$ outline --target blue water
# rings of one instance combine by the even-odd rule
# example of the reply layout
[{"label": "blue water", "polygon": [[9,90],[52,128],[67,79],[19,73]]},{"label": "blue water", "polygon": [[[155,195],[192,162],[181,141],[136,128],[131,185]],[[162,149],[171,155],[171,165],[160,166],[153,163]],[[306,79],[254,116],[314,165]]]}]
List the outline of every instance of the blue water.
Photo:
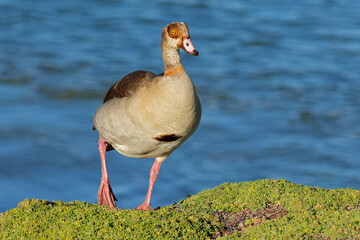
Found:
[{"label": "blue water", "polygon": [[[188,24],[194,45],[200,52],[199,58],[182,53],[182,60],[198,91],[203,107],[203,119],[197,132],[165,161],[161,168],[152,199],[152,206],[166,206],[190,195],[225,182],[237,182],[268,178],[284,178],[296,183],[327,188],[360,188],[360,1],[309,0],[305,1],[214,1],[189,0],[127,1],[99,0],[57,1],[37,0],[0,0],[0,212],[14,207],[25,198],[36,198],[67,201],[78,200],[95,203],[101,175],[97,144],[98,134],[92,131],[93,115],[110,86],[129,72],[142,69],[160,73],[164,71],[159,44],[161,31],[168,22],[183,21]],[[147,189],[149,172],[154,159],[127,159],[114,151],[108,154],[109,176],[120,208],[134,208],[143,201]]]}]

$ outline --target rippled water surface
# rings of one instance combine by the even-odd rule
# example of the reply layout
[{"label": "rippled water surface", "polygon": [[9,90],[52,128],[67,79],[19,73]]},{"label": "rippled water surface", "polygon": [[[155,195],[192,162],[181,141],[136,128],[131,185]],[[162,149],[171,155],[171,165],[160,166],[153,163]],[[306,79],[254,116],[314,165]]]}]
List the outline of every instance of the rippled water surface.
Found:
[{"label": "rippled water surface", "polygon": [[[108,88],[127,73],[141,69],[159,73],[164,72],[159,45],[161,30],[170,21],[183,21],[188,24],[193,43],[200,53],[198,58],[182,53],[182,60],[198,91],[203,107],[203,117],[198,131],[166,160],[162,166],[152,199],[152,206],[165,206],[207,188],[211,188],[224,182],[236,182],[268,178],[284,178],[296,183],[329,188],[360,188],[360,2],[320,0],[296,1],[221,1],[170,0],[142,1],[81,0],[76,1],[16,0],[0,0],[0,212],[14,207],[25,198],[36,198],[67,201],[76,200],[95,202],[101,175],[97,144],[98,134],[92,131],[92,119]],[[126,158],[111,151],[108,155],[108,165],[111,182],[120,208],[133,208],[142,202],[147,190],[149,171],[154,160]]]}]

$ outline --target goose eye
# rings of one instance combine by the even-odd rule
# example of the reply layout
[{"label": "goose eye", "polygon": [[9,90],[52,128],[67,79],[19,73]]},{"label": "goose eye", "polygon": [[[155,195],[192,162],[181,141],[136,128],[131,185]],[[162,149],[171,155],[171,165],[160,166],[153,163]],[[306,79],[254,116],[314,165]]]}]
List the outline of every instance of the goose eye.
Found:
[{"label": "goose eye", "polygon": [[180,36],[181,34],[180,29],[178,29],[178,26],[174,24],[173,24],[169,26],[167,30],[168,36],[172,38],[177,38],[179,34]]}]

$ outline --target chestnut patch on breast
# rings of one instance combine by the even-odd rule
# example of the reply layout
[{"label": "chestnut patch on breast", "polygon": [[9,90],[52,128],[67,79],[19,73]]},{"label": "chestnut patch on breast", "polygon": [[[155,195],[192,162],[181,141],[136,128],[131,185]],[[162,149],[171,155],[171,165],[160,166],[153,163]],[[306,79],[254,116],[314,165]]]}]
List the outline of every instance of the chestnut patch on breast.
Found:
[{"label": "chestnut patch on breast", "polygon": [[154,139],[161,142],[168,142],[175,141],[181,138],[183,136],[179,136],[175,134],[162,134],[164,135],[159,135],[155,137],[152,138]]},{"label": "chestnut patch on breast", "polygon": [[170,69],[165,69],[165,72],[163,76],[165,77],[175,73],[184,71],[186,70],[182,67],[184,66],[178,66],[174,67]]}]

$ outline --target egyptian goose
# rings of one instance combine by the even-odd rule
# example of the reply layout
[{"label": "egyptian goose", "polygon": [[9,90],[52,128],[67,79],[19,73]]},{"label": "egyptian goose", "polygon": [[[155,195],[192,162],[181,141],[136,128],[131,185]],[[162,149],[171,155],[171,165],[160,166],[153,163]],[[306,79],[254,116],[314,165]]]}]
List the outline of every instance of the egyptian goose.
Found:
[{"label": "egyptian goose", "polygon": [[198,56],[198,51],[193,47],[187,26],[183,21],[169,24],[163,28],[161,39],[161,48],[165,70],[163,74],[157,75],[147,71],[136,71],[129,74],[112,86],[106,95],[103,103],[97,110],[94,117],[94,127],[99,133],[98,145],[101,159],[102,171],[101,183],[98,193],[98,204],[116,207],[116,199],[110,185],[106,165],[106,151],[114,149],[124,156],[135,158],[156,158],[151,170],[148,190],[145,200],[137,209],[142,210],[151,210],[150,203],[153,187],[158,175],[161,164],[170,154],[195,132],[199,124],[201,116],[201,105],[192,81],[185,70],[180,60],[179,49],[181,48],[191,55]]}]

